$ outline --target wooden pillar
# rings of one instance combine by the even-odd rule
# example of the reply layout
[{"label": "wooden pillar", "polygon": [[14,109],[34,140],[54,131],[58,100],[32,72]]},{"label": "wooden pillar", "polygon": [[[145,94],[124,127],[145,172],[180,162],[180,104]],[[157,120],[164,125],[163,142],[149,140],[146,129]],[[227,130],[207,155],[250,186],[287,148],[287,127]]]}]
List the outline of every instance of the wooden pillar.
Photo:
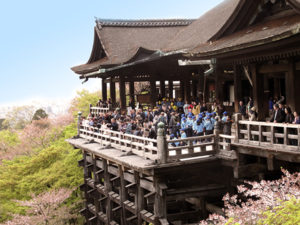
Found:
[{"label": "wooden pillar", "polygon": [[105,81],[105,78],[102,78],[102,100],[105,101],[107,100],[107,85]]},{"label": "wooden pillar", "polygon": [[110,99],[111,97],[113,108],[115,106],[116,102],[116,98],[115,85],[115,81],[114,83],[111,79],[110,86]]},{"label": "wooden pillar", "polygon": [[203,96],[204,92],[203,94],[204,88],[204,74],[201,72],[199,72],[199,76],[198,85],[197,90],[198,88],[197,93],[197,95],[199,99],[199,101],[203,101],[203,98],[204,94]]},{"label": "wooden pillar", "polygon": [[134,170],[134,174],[136,186],[135,202],[136,208],[136,214],[138,219],[138,223],[136,224],[142,224],[142,217],[140,212],[143,210],[144,210],[145,201],[144,194],[144,190],[141,186],[140,181],[140,177],[139,172],[135,171]]},{"label": "wooden pillar", "polygon": [[180,97],[183,101],[184,99],[184,80],[180,80]]},{"label": "wooden pillar", "polygon": [[120,88],[119,86],[120,97],[120,105],[121,109],[125,109],[126,107],[126,99],[125,84],[124,77],[122,76],[119,77],[120,83],[119,82],[120,86],[119,84]]},{"label": "wooden pillar", "polygon": [[243,100],[242,99],[242,82],[241,84],[242,69],[240,65],[235,65],[234,68],[234,100],[235,112],[238,112],[239,110],[239,101]]},{"label": "wooden pillar", "polygon": [[165,80],[160,80],[160,93],[162,97],[166,97],[165,90]]},{"label": "wooden pillar", "polygon": [[269,104],[270,91],[268,79],[269,79],[268,74],[263,74],[263,81],[264,93],[263,97],[264,111],[264,115],[265,117],[269,117],[269,107],[265,107]]},{"label": "wooden pillar", "polygon": [[169,85],[168,83],[169,91],[169,96],[167,97],[171,98],[174,98],[173,93],[173,80],[169,80]]},{"label": "wooden pillar", "polygon": [[279,100],[281,96],[280,95],[280,80],[276,77],[273,78],[274,82],[274,97],[277,97]]},{"label": "wooden pillar", "polygon": [[109,194],[108,194],[112,189],[112,187],[110,179],[110,175],[108,169],[108,164],[106,159],[103,159],[104,178],[105,193],[107,198],[106,207],[106,211],[107,221],[109,225],[112,220],[112,203],[109,197]]},{"label": "wooden pillar", "polygon": [[287,71],[285,76],[286,94],[286,104],[290,106],[292,110],[295,110],[296,108],[296,98],[297,98],[299,94],[296,94],[296,84],[295,79],[296,81],[295,74],[295,63],[293,62],[292,61],[289,65],[288,71]]},{"label": "wooden pillar", "polygon": [[121,225],[125,225],[127,224],[126,217],[126,211],[124,203],[127,199],[127,194],[125,186],[124,173],[123,169],[121,165],[118,165],[119,174],[120,180],[120,196],[121,204],[120,204],[122,212],[121,215]]},{"label": "wooden pillar", "polygon": [[165,192],[166,186],[161,178],[154,177],[154,181],[155,193],[154,210],[155,220],[155,224],[159,225],[162,224],[158,221],[161,219],[166,219],[167,217],[167,211],[166,194]]},{"label": "wooden pillar", "polygon": [[258,74],[256,65],[253,64],[250,66],[251,70],[252,77],[253,83],[253,97],[254,105],[258,111],[258,120],[263,120],[264,118],[264,111],[263,96],[264,92],[263,81],[263,76],[262,74]]},{"label": "wooden pillar", "polygon": [[150,82],[151,98],[151,105],[152,107],[156,106],[156,102],[158,95],[157,96],[156,85],[156,80],[153,78],[151,78]]},{"label": "wooden pillar", "polygon": [[191,80],[187,79],[185,80],[184,81],[184,101],[187,101],[189,104],[191,101],[191,88],[190,81]]},{"label": "wooden pillar", "polygon": [[129,86],[130,98],[134,99],[133,100],[134,103],[135,101],[135,95],[134,90],[135,92],[134,85],[134,81],[130,81]]},{"label": "wooden pillar", "polygon": [[196,80],[192,80],[192,99],[195,101],[197,98],[197,81]]},{"label": "wooden pillar", "polygon": [[222,93],[224,88],[223,86],[222,71],[218,66],[215,72],[215,97],[217,102],[222,103],[223,101],[223,93]]}]

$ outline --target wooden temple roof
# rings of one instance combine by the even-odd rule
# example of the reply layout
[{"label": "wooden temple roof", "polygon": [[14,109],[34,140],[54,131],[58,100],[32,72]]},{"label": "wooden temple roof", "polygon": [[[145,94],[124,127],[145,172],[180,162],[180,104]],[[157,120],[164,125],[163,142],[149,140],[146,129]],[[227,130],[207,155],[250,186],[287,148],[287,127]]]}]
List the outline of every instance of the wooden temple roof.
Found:
[{"label": "wooden temple roof", "polygon": [[96,22],[94,44],[90,59],[87,64],[74,67],[72,69],[75,73],[82,74],[98,70],[100,66],[107,67],[128,62],[139,54],[141,57],[150,55],[158,50],[162,49],[176,33],[184,27],[192,23],[194,20],[102,20],[98,19]]},{"label": "wooden temple roof", "polygon": [[[157,59],[157,55],[162,57],[168,55],[188,55],[200,57],[206,57],[255,46],[277,41],[298,34],[300,29],[300,3],[296,0],[277,1],[255,0],[250,1],[246,0],[224,0],[223,2],[196,20],[107,20],[97,19],[94,34],[94,43],[91,55],[89,61],[85,64],[73,67],[72,70],[83,78],[85,74],[96,72],[101,69],[112,68],[122,68],[119,66],[130,65],[134,62]],[[280,6],[278,16],[269,16],[273,13],[270,9],[275,3]],[[275,6],[275,11],[278,10]],[[280,5],[284,2],[283,6]]]},{"label": "wooden temple roof", "polygon": [[216,41],[203,44],[196,47],[190,52],[200,57],[214,56],[214,55],[236,51],[250,47],[254,47],[281,40],[296,35],[300,33],[300,14],[269,21],[248,27],[231,35],[226,36]]}]

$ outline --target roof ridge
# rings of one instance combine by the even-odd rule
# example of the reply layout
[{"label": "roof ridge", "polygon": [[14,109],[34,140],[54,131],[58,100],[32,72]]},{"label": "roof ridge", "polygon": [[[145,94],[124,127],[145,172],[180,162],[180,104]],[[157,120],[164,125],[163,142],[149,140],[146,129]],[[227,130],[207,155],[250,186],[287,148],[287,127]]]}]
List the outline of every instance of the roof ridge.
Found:
[{"label": "roof ridge", "polygon": [[120,19],[122,20],[114,19],[104,19],[96,18],[96,24],[101,27],[106,26],[125,27],[157,27],[176,26],[186,26],[191,24],[196,19],[150,19],[130,20],[126,20]]}]

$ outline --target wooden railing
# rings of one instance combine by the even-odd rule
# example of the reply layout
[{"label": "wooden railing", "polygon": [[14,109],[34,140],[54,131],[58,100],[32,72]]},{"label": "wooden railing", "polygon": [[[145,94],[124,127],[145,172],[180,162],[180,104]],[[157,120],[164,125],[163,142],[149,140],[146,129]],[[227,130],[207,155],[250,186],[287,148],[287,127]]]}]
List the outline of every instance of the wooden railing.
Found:
[{"label": "wooden railing", "polygon": [[107,113],[109,110],[109,108],[97,107],[90,106],[90,114],[97,115],[99,115],[101,113]]},{"label": "wooden railing", "polygon": [[109,146],[120,149],[125,152],[130,152],[139,156],[153,160],[156,160],[158,152],[157,145],[157,139],[151,139],[123,133],[118,131],[113,131],[109,129],[99,129],[95,127],[89,126],[80,126],[80,136],[89,140],[93,139],[94,141],[99,143],[104,146]]},{"label": "wooden railing", "polygon": [[235,141],[242,144],[261,146],[274,149],[283,150],[300,150],[300,125],[291,124],[275,123],[266,122],[246,121],[238,121],[238,124],[236,128],[236,137]]},{"label": "wooden railing", "polygon": [[[166,140],[166,137],[164,133],[164,127],[158,127],[158,135],[157,139],[152,139],[124,133],[117,131],[113,131],[109,129],[101,129],[91,126],[85,126],[78,124],[78,134],[79,136],[88,140],[92,140],[104,146],[108,146],[122,150],[125,153],[130,153],[138,155],[146,159],[150,159],[162,163],[172,162],[184,159],[186,160],[197,157],[214,155],[216,153],[215,148],[215,135],[212,135],[186,138],[178,140]],[[180,142],[182,146],[173,147],[171,143]]]},{"label": "wooden railing", "polygon": [[[180,159],[197,157],[204,156],[212,155],[216,153],[215,148],[215,135],[209,135],[205,136],[202,136],[192,137],[176,140],[167,140],[167,161],[180,160]],[[172,146],[172,143],[178,143],[182,146]]]}]

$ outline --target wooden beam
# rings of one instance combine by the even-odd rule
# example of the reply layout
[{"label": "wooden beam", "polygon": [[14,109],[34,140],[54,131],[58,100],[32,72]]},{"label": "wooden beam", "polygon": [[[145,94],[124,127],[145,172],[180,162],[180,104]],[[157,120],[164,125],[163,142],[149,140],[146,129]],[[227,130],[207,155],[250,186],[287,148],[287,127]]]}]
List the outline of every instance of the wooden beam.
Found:
[{"label": "wooden beam", "polygon": [[107,85],[104,78],[102,80],[102,100],[105,101],[107,100]]},{"label": "wooden beam", "polygon": [[121,221],[121,225],[125,225],[127,224],[126,215],[126,210],[124,205],[124,201],[128,200],[127,199],[127,194],[125,186],[124,174],[123,169],[121,165],[118,165],[118,169],[120,180],[120,199],[121,203],[120,205],[122,208]]},{"label": "wooden beam", "polygon": [[257,68],[255,64],[252,64],[250,67],[251,72],[252,76],[253,84],[253,95],[254,105],[258,111],[258,120],[263,120],[264,118],[264,108],[263,99],[262,97],[264,93],[263,90],[264,90],[263,83],[263,76],[257,73]]},{"label": "wooden beam", "polygon": [[126,107],[126,97],[125,86],[125,82],[123,77],[121,75],[120,77],[119,87],[120,99],[120,105],[121,109],[125,109]]},{"label": "wooden beam", "polygon": [[263,74],[274,73],[287,72],[289,69],[289,65],[287,64],[264,64],[266,65],[261,65],[258,69],[258,73]]},{"label": "wooden beam", "polygon": [[242,69],[240,65],[235,65],[234,68],[234,97],[235,103],[234,101],[235,111],[236,113],[239,112],[239,102],[242,98],[242,82],[241,84]]},{"label": "wooden beam", "polygon": [[299,94],[296,91],[296,82],[295,72],[296,74],[295,67],[295,63],[293,62],[291,62],[288,67],[288,70],[285,75],[286,94],[286,104],[290,106],[292,110],[295,110],[296,108],[296,98],[297,98]]},{"label": "wooden beam", "polygon": [[166,97],[165,88],[165,80],[160,80],[160,93],[162,97]]},{"label": "wooden beam", "polygon": [[116,93],[115,89],[116,91],[115,86],[115,82],[112,82],[111,80],[110,85],[110,97],[112,101],[112,105],[114,106],[116,102]]},{"label": "wooden beam", "polygon": [[190,81],[191,80],[187,79],[185,80],[184,81],[184,101],[188,102],[189,104],[191,101],[191,86]]},{"label": "wooden beam", "polygon": [[169,80],[168,88],[169,90],[169,96],[167,97],[172,98],[174,97],[173,94],[173,80]]},{"label": "wooden beam", "polygon": [[156,84],[156,80],[153,78],[151,78],[150,83],[151,99],[151,105],[153,108],[156,104],[157,96]]},{"label": "wooden beam", "polygon": [[[108,193],[112,190],[112,186],[110,180],[110,175],[108,169],[108,163],[106,159],[102,159],[103,163],[104,175],[104,180],[105,192],[106,196],[110,195]],[[106,205],[106,211],[107,221],[109,225],[112,220],[113,220],[112,215],[112,203],[110,199],[111,198],[107,198]]]}]

